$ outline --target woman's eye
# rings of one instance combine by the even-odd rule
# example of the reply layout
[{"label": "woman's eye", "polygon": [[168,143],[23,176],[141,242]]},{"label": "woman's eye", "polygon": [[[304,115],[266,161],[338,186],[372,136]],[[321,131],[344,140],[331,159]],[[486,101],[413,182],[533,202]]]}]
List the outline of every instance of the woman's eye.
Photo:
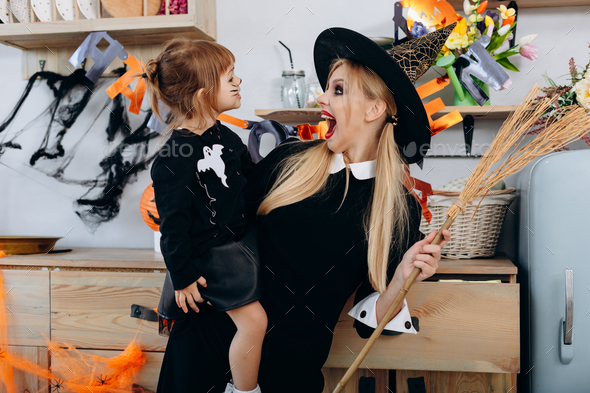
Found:
[{"label": "woman's eye", "polygon": [[343,94],[343,91],[341,86],[335,86],[335,94],[339,94],[337,95]]},{"label": "woman's eye", "polygon": [[230,82],[232,82],[233,81],[233,77],[231,77],[229,81]]}]

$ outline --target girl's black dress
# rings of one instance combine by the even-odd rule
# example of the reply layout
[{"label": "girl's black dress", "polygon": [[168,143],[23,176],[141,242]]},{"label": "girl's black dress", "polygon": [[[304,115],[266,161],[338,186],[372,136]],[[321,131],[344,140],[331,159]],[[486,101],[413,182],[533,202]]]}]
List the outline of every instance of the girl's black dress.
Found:
[{"label": "girl's black dress", "polygon": [[209,301],[218,311],[226,311],[258,300],[261,295],[259,267],[246,256],[225,261],[223,266],[209,266],[198,257],[212,247],[223,243],[233,238],[237,240],[245,233],[247,223],[245,209],[245,196],[246,176],[254,167],[246,147],[239,136],[226,127],[217,122],[201,135],[176,129],[163,146],[153,164],[151,170],[156,204],[160,218],[161,250],[175,290],[182,289],[193,283],[202,275],[207,281],[207,287],[198,287],[203,298]]},{"label": "girl's black dress", "polygon": [[[342,207],[336,212],[341,202],[345,185],[345,170],[330,175],[326,192],[294,204],[276,209],[269,214],[255,219],[258,230],[262,277],[262,304],[268,316],[268,326],[263,345],[259,377],[259,383],[263,393],[321,393],[324,387],[324,379],[321,370],[329,353],[335,326],[347,300],[356,291],[355,304],[374,292],[368,280],[367,259],[367,247],[361,217],[370,199],[375,178],[360,180],[350,175],[348,193]],[[237,328],[226,313],[219,312],[203,303],[200,307],[201,313],[192,313],[175,322],[167,346],[158,383],[158,393],[214,393],[223,392],[231,376],[228,358],[229,346]],[[269,153],[251,172],[246,190],[246,209],[248,218],[253,218],[261,200],[275,181],[277,164],[287,155],[325,141],[300,142],[295,139],[288,139]],[[421,209],[416,199],[408,193],[411,218],[405,248],[392,250],[388,275],[390,279],[407,248],[425,236],[419,231]],[[373,329],[357,321],[355,325],[360,337],[368,338]]]}]

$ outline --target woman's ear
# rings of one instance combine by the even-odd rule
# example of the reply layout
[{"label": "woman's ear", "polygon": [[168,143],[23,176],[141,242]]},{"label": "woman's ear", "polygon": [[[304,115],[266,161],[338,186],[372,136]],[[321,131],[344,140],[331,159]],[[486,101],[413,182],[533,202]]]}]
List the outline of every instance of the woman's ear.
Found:
[{"label": "woman's ear", "polygon": [[370,102],[366,109],[365,118],[366,122],[372,122],[378,119],[385,113],[387,108],[386,104],[383,100],[379,99],[375,99]]}]

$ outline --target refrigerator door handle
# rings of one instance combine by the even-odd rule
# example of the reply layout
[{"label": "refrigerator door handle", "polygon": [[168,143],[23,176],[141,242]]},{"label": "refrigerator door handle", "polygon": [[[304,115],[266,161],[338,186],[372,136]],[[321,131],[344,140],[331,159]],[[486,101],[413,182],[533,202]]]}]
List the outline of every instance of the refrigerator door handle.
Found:
[{"label": "refrigerator door handle", "polygon": [[563,364],[569,364],[573,360],[574,354],[574,347],[573,343],[574,339],[573,322],[573,271],[569,269],[565,270],[566,307],[565,318],[560,318],[559,335],[559,352],[560,362]]},{"label": "refrigerator door handle", "polygon": [[573,323],[573,271],[569,269],[565,269],[565,292],[566,298],[565,317],[564,336],[563,340],[565,345],[572,345]]}]

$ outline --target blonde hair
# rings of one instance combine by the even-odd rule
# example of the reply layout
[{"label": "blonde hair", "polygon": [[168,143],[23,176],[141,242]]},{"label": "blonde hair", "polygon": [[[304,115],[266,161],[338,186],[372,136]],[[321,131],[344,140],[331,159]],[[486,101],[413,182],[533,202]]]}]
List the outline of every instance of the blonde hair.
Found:
[{"label": "blonde hair", "polygon": [[[407,241],[409,212],[403,180],[405,175],[404,162],[394,138],[392,123],[384,122],[376,153],[376,173],[371,201],[364,214],[363,221],[368,247],[367,259],[370,282],[374,289],[381,293],[386,290],[388,282],[387,273],[391,249],[407,247]],[[305,150],[287,157],[281,162],[277,180],[259,207],[257,214],[265,215],[277,208],[298,202],[318,193],[324,192],[330,171],[333,154],[324,140]],[[337,68],[342,66],[347,68],[348,99],[347,118],[350,114],[351,97],[357,88],[368,100],[382,99],[387,105],[387,116],[393,116],[398,112],[393,96],[381,78],[363,65],[346,59],[337,59],[332,65],[328,80]],[[349,168],[346,164],[346,185],[342,203],[346,197],[349,180]]]},{"label": "blonde hair", "polygon": [[[148,61],[145,67],[147,89],[152,110],[159,120],[168,125],[170,129],[175,129],[186,120],[195,119],[199,128],[204,127],[210,119],[215,120],[215,116],[221,75],[228,70],[235,61],[233,54],[226,48],[214,42],[202,40],[195,40],[184,37],[176,37],[166,42],[162,51],[156,58]],[[171,109],[167,119],[163,119],[158,106],[158,99]],[[205,93],[198,100],[197,93],[201,88]]]}]

